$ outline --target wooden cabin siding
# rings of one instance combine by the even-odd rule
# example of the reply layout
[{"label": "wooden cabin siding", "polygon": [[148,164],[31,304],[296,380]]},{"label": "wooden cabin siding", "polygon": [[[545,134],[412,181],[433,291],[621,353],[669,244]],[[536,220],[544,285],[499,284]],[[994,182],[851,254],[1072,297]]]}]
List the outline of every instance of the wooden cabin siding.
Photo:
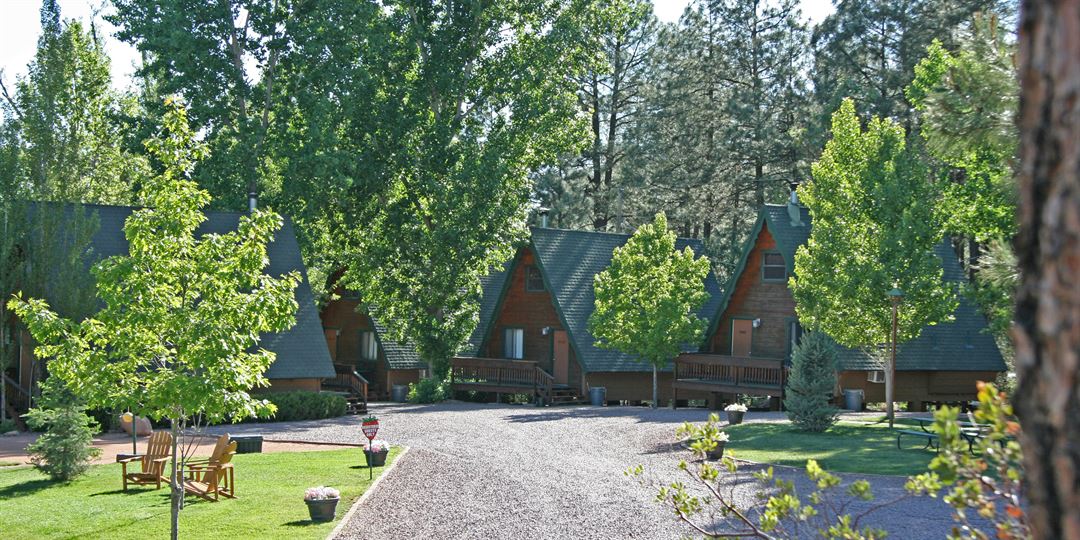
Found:
[{"label": "wooden cabin siding", "polygon": [[272,392],[303,391],[311,391],[316,392],[320,391],[321,385],[321,379],[313,378],[304,378],[302,379],[275,379],[270,381],[271,383],[267,391]]},{"label": "wooden cabin siding", "polygon": [[[535,264],[535,254],[528,248],[521,248],[502,301],[480,354],[489,358],[505,358],[504,349],[504,330],[508,328],[520,328],[524,330],[524,360],[536,361],[548,374],[553,374],[553,334],[555,330],[565,330],[556,311],[550,292],[546,290],[538,292],[526,290],[525,280],[527,267]],[[581,370],[572,346],[569,355],[569,384],[573,387],[581,383]],[[546,335],[542,334],[546,326],[552,330]]]},{"label": "wooden cabin siding", "polygon": [[[896,376],[895,401],[900,402],[911,402],[960,401],[975,399],[977,394],[976,381],[993,381],[998,373],[992,372],[936,371],[898,371]],[[885,384],[869,382],[866,371],[844,371],[839,374],[839,383],[842,390],[863,389],[865,402],[883,402],[885,398]]]},{"label": "wooden cabin siding", "polygon": [[786,358],[788,351],[788,325],[795,316],[795,302],[786,282],[767,282],[762,279],[762,258],[764,253],[776,250],[776,242],[764,223],[762,229],[747,259],[745,267],[736,282],[734,291],[709,343],[710,352],[717,354],[731,354],[732,319],[761,319],[761,325],[753,330],[751,356],[774,358]]},{"label": "wooden cabin siding", "polygon": [[[652,401],[652,376],[651,372],[594,372],[586,374],[585,379],[589,387],[602,387],[606,388],[607,401]],[[661,372],[658,376],[658,390],[660,405],[667,406],[672,396],[672,373]],[[700,400],[713,398],[711,393],[680,390],[678,394],[679,401],[693,399]]]}]

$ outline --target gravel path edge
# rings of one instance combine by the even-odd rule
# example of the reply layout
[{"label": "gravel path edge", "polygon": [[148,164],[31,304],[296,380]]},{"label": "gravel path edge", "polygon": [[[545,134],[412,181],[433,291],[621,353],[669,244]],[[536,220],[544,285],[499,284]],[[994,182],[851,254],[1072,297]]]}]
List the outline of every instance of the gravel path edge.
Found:
[{"label": "gravel path edge", "polygon": [[384,478],[388,477],[408,453],[411,447],[404,446],[401,452],[388,467],[383,470],[380,475],[358,499],[352,504],[350,508],[331,532],[326,538],[326,540],[332,540],[338,537],[360,507],[378,487]]}]

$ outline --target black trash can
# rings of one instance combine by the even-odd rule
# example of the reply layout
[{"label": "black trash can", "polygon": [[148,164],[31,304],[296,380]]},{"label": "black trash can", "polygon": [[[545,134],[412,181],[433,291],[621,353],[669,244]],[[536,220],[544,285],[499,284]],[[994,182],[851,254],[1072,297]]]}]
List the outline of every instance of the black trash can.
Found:
[{"label": "black trash can", "polygon": [[409,386],[408,385],[393,385],[391,389],[391,400],[394,402],[403,403],[408,401]]},{"label": "black trash can", "polygon": [[592,387],[589,389],[590,401],[591,405],[596,406],[606,406],[606,387]]},{"label": "black trash can", "polygon": [[241,436],[231,437],[231,441],[237,442],[236,454],[256,453],[262,453],[263,436],[254,435],[252,436]]}]

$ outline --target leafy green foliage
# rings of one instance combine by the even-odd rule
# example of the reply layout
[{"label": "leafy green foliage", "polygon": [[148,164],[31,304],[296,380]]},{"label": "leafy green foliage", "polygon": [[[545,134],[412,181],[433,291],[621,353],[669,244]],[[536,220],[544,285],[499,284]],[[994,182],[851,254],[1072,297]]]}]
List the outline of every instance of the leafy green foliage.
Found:
[{"label": "leafy green foliage", "polygon": [[265,350],[249,351],[263,332],[281,332],[292,325],[296,304],[292,292],[299,277],[293,274],[276,279],[261,273],[267,262],[265,247],[282,221],[276,214],[264,211],[242,217],[237,231],[226,234],[196,236],[196,229],[205,219],[200,209],[209,196],[184,177],[203,153],[187,126],[183,106],[173,102],[164,120],[167,136],[149,141],[147,146],[166,169],[144,187],[142,195],[150,207],[134,212],[124,226],[130,255],[108,258],[94,267],[98,295],[106,306],[93,317],[78,323],[58,318],[41,300],[13,300],[10,304],[40,344],[34,351],[41,358],[51,358],[50,370],[93,406],[131,408],[134,412],[154,418],[182,419],[198,413],[213,421],[229,416],[248,416],[273,412],[266,402],[252,400],[247,391],[267,383],[262,374],[274,357]]},{"label": "leafy green foliage", "polygon": [[448,382],[435,378],[425,378],[416,383],[409,384],[408,400],[410,403],[423,404],[435,403],[448,399],[451,395],[451,391]]},{"label": "leafy green foliage", "polygon": [[1,434],[17,430],[18,427],[14,419],[5,419],[0,421],[0,434]]},{"label": "leafy green foliage", "polygon": [[831,402],[837,383],[837,354],[832,342],[822,332],[811,332],[803,335],[799,343],[792,352],[792,364],[788,378],[784,402],[788,417],[794,425],[806,431],[823,432],[836,422],[838,410]]},{"label": "leafy green foliage", "polygon": [[28,424],[32,429],[45,432],[26,448],[35,467],[55,480],[69,481],[85,473],[89,467],[90,460],[100,454],[101,450],[92,446],[92,439],[99,425],[85,413],[86,407],[56,379],[49,379],[43,386],[42,393],[36,408],[30,410],[26,416]]},{"label": "leafy green foliage", "polygon": [[833,116],[832,135],[819,161],[812,166],[813,180],[799,188],[800,198],[809,209],[814,224],[809,241],[798,249],[795,258],[795,276],[790,280],[798,315],[804,326],[823,332],[845,347],[865,350],[884,359],[888,416],[893,419],[894,368],[891,356],[879,346],[892,341],[891,334],[893,308],[888,292],[897,287],[904,293],[897,312],[896,343],[902,343],[917,337],[925,326],[949,320],[957,306],[955,290],[943,281],[942,262],[934,251],[942,238],[941,218],[934,208],[940,194],[919,159],[907,148],[903,129],[892,120],[873,117],[864,132],[855,111],[854,102],[847,98]]},{"label": "leafy green foliage", "polygon": [[[958,424],[959,409],[946,406],[936,411],[934,429],[940,438],[940,452],[930,464],[930,472],[922,476],[926,483],[940,488],[939,482],[949,489],[943,500],[954,508],[954,518],[958,524],[950,537],[976,540],[1003,539],[1023,539],[1032,537],[1023,498],[1023,478],[1022,453],[1018,438],[1021,430],[1006,396],[992,384],[979,383],[979,406],[974,413],[974,421],[984,425],[984,432],[974,445],[968,446],[973,427]],[[982,520],[989,520],[994,526],[993,532],[979,529]],[[969,449],[975,449],[975,456]],[[937,494],[937,488],[930,493]]]},{"label": "leafy green foliage", "polygon": [[339,417],[345,415],[347,411],[347,403],[345,398],[340,395],[331,393],[310,391],[294,391],[290,392],[277,392],[263,395],[276,409],[272,417],[264,419],[270,421],[312,420]]},{"label": "leafy green foliage", "polygon": [[906,89],[907,96],[919,113],[921,133],[931,154],[950,168],[955,181],[949,182],[944,192],[942,211],[948,218],[944,225],[950,233],[965,235],[980,241],[1010,237],[1016,230],[1016,194],[1013,179],[1013,160],[1020,139],[1014,123],[1018,102],[1019,85],[1013,61],[1014,47],[1006,43],[994,17],[976,17],[967,31],[962,34],[956,52],[949,52],[940,41],[934,40],[927,49],[927,55],[915,67],[915,78]]},{"label": "leafy green foliage", "polygon": [[656,370],[663,367],[681,352],[683,346],[700,342],[706,324],[695,313],[709,298],[704,286],[710,266],[707,258],[695,258],[691,247],[678,252],[675,246],[676,234],[668,230],[666,217],[660,212],[651,224],[642,225],[624,245],[615,249],[609,267],[594,277],[595,309],[589,320],[589,330],[595,336],[597,346],[620,350],[651,364],[654,368],[653,406],[657,406]]},{"label": "leafy green foliage", "polygon": [[[909,493],[893,500],[879,503],[858,515],[848,515],[846,510],[851,501],[871,501],[875,498],[867,480],[857,480],[844,484],[840,477],[826,472],[813,459],[806,462],[806,475],[814,484],[814,490],[804,496],[797,492],[794,482],[777,477],[771,467],[748,478],[739,471],[739,464],[728,453],[716,466],[705,459],[712,449],[728,440],[728,435],[719,429],[719,417],[712,413],[707,422],[700,425],[686,423],[677,430],[677,434],[692,442],[689,447],[699,462],[680,461],[677,468],[690,479],[690,484],[677,480],[657,486],[656,501],[672,510],[678,518],[696,532],[707,538],[750,537],[768,539],[779,538],[878,539],[886,537],[884,531],[859,525],[861,518],[870,512],[918,493],[922,486],[913,481],[909,483]],[[743,504],[727,486],[756,480],[760,485],[755,504]],[[641,480],[645,471],[642,465],[627,470],[626,475]]]},{"label": "leafy green foliage", "polygon": [[177,470],[181,456],[177,455],[181,425],[194,416],[211,422],[272,414],[274,408],[268,401],[253,399],[249,390],[269,384],[263,374],[275,358],[272,352],[256,348],[261,333],[281,332],[292,326],[297,305],[293,292],[300,278],[295,272],[276,278],[262,273],[268,262],[265,248],[281,225],[281,217],[269,211],[258,211],[240,218],[236,232],[197,235],[210,196],[187,177],[205,150],[188,127],[185,108],[178,100],[168,99],[163,120],[164,136],[147,141],[147,148],[164,170],[144,185],[140,195],[149,207],[134,211],[123,226],[130,254],[108,258],[96,265],[93,271],[103,309],[79,323],[59,317],[44,300],[13,298],[8,305],[26,325],[37,342],[35,356],[50,359],[50,374],[65,382],[72,392],[95,407],[123,408],[154,419],[170,418],[173,435],[173,531],[176,535],[182,490]]}]

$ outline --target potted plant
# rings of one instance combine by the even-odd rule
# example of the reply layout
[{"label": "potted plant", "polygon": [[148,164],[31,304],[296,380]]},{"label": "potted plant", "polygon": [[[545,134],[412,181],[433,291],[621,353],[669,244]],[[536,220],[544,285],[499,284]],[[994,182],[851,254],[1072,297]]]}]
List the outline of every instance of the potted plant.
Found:
[{"label": "potted plant", "polygon": [[386,441],[376,439],[370,442],[368,448],[365,448],[364,452],[368,466],[384,466],[390,447]]},{"label": "potted plant", "polygon": [[714,448],[707,452],[708,459],[715,460],[721,460],[723,456],[724,450],[726,443],[729,439],[729,437],[725,432],[720,432],[712,438],[716,444]]},{"label": "potted plant", "polygon": [[305,493],[304,499],[309,511],[310,519],[315,522],[322,522],[331,521],[335,518],[336,506],[340,499],[340,494],[337,489],[321,486],[307,489]]},{"label": "potted plant", "polygon": [[725,407],[725,411],[728,423],[733,425],[742,423],[744,415],[748,409],[745,405],[738,403],[734,403]]}]

